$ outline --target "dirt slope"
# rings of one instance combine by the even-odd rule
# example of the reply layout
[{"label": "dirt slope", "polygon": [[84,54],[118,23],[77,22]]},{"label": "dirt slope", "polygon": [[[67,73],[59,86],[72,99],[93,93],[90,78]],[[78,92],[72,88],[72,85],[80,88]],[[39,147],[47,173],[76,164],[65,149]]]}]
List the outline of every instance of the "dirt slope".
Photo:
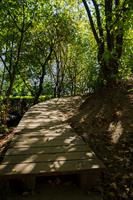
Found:
[{"label": "dirt slope", "polygon": [[93,149],[99,158],[103,161],[107,168],[106,172],[104,174],[103,183],[103,187],[104,199],[108,199],[119,200],[126,199],[128,200],[133,199],[133,85],[131,83],[124,87],[119,87],[111,89],[103,89],[96,92],[87,96],[86,100],[80,107],[73,117],[69,119],[71,126],[75,129],[77,133],[83,136],[83,137],[89,144]]}]

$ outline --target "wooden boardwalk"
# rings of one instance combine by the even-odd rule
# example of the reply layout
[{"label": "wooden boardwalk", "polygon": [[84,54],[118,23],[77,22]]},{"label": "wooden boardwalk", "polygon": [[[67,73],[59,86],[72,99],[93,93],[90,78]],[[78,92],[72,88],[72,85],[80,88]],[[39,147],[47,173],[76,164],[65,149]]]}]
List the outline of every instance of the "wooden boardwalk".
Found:
[{"label": "wooden boardwalk", "polygon": [[67,100],[62,103],[61,100],[53,99],[36,105],[30,108],[28,112],[24,116],[16,129],[16,134],[8,149],[6,153],[3,161],[0,167],[0,177],[9,176],[22,175],[26,174],[35,175],[51,175],[54,173],[61,173],[65,174],[70,173],[76,173],[93,169],[99,169],[104,168],[103,164],[98,160],[95,154],[83,141],[74,131],[67,122],[64,114],[62,111],[65,106]]}]

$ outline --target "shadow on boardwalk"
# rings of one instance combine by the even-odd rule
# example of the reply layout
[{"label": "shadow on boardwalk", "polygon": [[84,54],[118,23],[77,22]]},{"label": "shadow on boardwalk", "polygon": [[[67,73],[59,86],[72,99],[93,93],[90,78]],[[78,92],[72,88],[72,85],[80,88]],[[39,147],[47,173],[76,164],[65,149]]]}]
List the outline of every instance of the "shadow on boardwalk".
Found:
[{"label": "shadow on boardwalk", "polygon": [[62,107],[60,101],[52,100],[47,102],[38,104],[32,107],[24,116],[20,122],[16,130],[16,135],[8,150],[0,168],[3,175],[34,174],[40,174],[47,173],[47,175],[52,172],[54,173],[60,172],[64,173],[90,169],[102,167],[102,165],[97,159],[95,155],[84,143],[81,138],[78,137],[73,130],[66,121],[66,118],[62,112],[65,102],[64,101]]},{"label": "shadow on boardwalk", "polygon": [[[103,167],[102,163],[97,159],[95,155],[91,150],[74,131],[67,122],[67,114],[71,114],[72,109],[74,109],[74,103],[70,110],[70,108],[65,99],[63,102],[55,100],[51,100],[44,103],[40,103],[32,107],[24,116],[16,129],[16,133],[14,138],[8,150],[0,167],[0,177],[18,178],[18,177],[22,179],[26,177],[30,183],[32,188],[32,178],[44,175],[49,176],[65,174],[74,174],[82,172],[80,171],[96,170]],[[40,200],[44,199],[44,195],[47,200],[62,199],[84,200],[89,199],[89,197],[85,195],[78,189],[76,185],[63,185],[61,184],[54,187],[50,185],[46,184],[42,186],[39,186],[40,190],[36,194],[32,196],[23,197],[15,195],[8,198],[15,200],[23,199]],[[91,195],[90,200],[93,196],[93,200],[100,198],[96,195]],[[75,106],[78,106],[78,102]]]}]

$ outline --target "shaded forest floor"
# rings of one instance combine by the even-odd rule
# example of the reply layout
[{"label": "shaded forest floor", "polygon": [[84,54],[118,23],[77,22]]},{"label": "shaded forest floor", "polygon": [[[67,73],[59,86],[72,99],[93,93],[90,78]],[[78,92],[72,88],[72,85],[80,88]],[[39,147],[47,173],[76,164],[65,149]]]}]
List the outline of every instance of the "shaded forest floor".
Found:
[{"label": "shaded forest floor", "polygon": [[99,194],[99,193],[94,192],[84,193],[77,184],[75,177],[66,175],[67,176],[51,177],[38,177],[38,179],[36,183],[36,187],[34,191],[30,192],[26,191],[22,186],[20,187],[19,183],[15,183],[11,185],[13,187],[11,192],[8,193],[8,197],[1,200],[45,200],[89,200],[102,200]]},{"label": "shaded forest floor", "polygon": [[128,200],[133,199],[133,84],[129,83],[127,86],[110,89],[103,89],[98,91],[93,94],[88,95],[85,101],[79,108],[73,116],[69,118],[69,122],[79,135],[82,135],[84,140],[86,141],[96,154],[103,162],[107,168],[104,173],[103,182],[103,191],[104,199],[117,200],[122,200],[126,199]]}]

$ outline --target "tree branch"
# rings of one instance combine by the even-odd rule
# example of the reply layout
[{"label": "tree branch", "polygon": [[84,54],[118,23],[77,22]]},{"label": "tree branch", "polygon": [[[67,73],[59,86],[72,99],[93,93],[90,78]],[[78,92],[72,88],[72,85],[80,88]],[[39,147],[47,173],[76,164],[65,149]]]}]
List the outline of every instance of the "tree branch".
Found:
[{"label": "tree branch", "polygon": [[10,62],[10,70],[12,66],[13,54],[13,50],[14,40],[15,36],[14,38],[14,32],[13,34],[13,38],[12,39],[11,46],[10,59],[9,64]]},{"label": "tree branch", "polygon": [[14,16],[13,16],[9,10],[7,10],[7,12],[12,19],[15,25],[20,32],[21,30],[16,21]]},{"label": "tree branch", "polygon": [[51,55],[53,51],[53,47],[51,45],[50,50],[50,51],[48,55],[43,64],[41,64],[42,70],[42,71],[41,75],[39,79],[40,79],[39,82],[39,88],[37,92],[36,93],[34,101],[34,104],[37,103],[39,97],[43,89],[43,85],[44,77],[46,73],[45,71],[46,71],[45,67],[47,63],[50,59]]},{"label": "tree branch", "polygon": [[30,92],[32,96],[33,94],[34,96],[34,92],[33,91],[24,78],[21,74],[20,72],[19,74],[20,76],[25,85]]},{"label": "tree branch", "polygon": [[98,28],[100,37],[101,37],[102,40],[103,37],[103,30],[101,22],[101,17],[100,13],[99,6],[95,0],[92,0],[94,6],[96,11],[96,16]]},{"label": "tree branch", "polygon": [[0,86],[0,95],[2,95],[2,91],[4,82],[5,74],[5,69],[6,69],[4,65],[4,67],[2,77],[1,83]]},{"label": "tree branch", "polygon": [[120,2],[119,0],[115,0],[115,6],[118,6]]},{"label": "tree branch", "polygon": [[112,0],[105,0],[105,9],[106,23],[106,28],[107,38],[107,42],[108,50],[111,52],[113,48],[114,44],[114,40],[113,31],[111,34],[112,22],[112,2],[113,4]]},{"label": "tree branch", "polygon": [[1,55],[0,54],[0,58],[5,68],[8,72],[10,75],[10,72],[7,66],[5,61]]},{"label": "tree branch", "polygon": [[96,31],[94,23],[92,17],[91,12],[87,3],[86,0],[82,0],[83,3],[87,12],[88,17],[90,22],[91,28],[95,39],[98,45],[99,45],[100,41],[100,40]]}]

